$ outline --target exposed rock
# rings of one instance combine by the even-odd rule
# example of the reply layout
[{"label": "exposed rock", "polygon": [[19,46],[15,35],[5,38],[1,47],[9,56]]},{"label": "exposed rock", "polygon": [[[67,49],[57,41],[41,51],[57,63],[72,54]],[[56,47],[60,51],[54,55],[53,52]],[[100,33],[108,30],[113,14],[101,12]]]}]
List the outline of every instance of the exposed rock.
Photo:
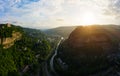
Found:
[{"label": "exposed rock", "polygon": [[[6,49],[12,46],[13,44],[14,46],[14,42],[20,39],[21,39],[22,35],[20,32],[14,31],[15,30],[10,27],[12,27],[11,24],[7,23],[8,24],[1,24],[0,27],[1,34],[5,35],[6,33],[2,31],[6,31],[8,33],[10,29],[11,31],[12,30],[10,34],[12,34],[8,37],[2,37],[2,35],[0,35],[0,45],[3,45],[3,48]],[[9,28],[9,30],[3,30],[6,28]]]},{"label": "exposed rock", "polygon": [[2,48],[6,48],[5,49],[10,47],[15,44],[14,43],[14,42],[21,39],[22,35],[20,32],[14,32],[13,34],[12,32],[12,37],[2,39],[5,41],[3,41],[3,45],[4,47]]}]

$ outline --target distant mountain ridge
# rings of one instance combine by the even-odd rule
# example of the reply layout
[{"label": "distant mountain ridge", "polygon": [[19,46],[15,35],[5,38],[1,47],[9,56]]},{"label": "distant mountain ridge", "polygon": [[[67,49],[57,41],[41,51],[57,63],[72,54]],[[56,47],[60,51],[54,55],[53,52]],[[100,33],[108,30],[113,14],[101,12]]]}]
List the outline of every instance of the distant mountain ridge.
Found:
[{"label": "distant mountain ridge", "polygon": [[44,32],[49,35],[56,36],[62,36],[66,38],[70,35],[69,34],[78,26],[62,26],[64,27],[59,27],[51,29],[45,30]]}]

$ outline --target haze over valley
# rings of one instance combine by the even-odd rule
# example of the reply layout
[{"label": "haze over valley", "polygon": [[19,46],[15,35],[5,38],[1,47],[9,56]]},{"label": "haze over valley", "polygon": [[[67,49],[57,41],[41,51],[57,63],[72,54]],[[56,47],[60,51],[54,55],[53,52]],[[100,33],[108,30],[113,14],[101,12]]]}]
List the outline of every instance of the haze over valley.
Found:
[{"label": "haze over valley", "polygon": [[120,0],[0,0],[0,76],[120,76],[120,8],[119,10],[120,4]]}]

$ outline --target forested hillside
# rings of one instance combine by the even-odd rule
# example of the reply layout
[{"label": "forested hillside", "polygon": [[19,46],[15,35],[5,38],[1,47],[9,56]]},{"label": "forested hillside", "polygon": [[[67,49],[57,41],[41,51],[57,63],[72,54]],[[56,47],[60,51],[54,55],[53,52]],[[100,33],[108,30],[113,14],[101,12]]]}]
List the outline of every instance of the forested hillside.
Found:
[{"label": "forested hillside", "polygon": [[[5,24],[1,24],[0,27],[1,27],[0,30],[0,36],[1,40],[0,49],[0,76],[20,76],[20,75],[24,76],[28,76],[32,75],[37,74],[38,70],[39,71],[41,70],[39,69],[41,66],[42,62],[44,62],[48,57],[51,50],[51,46],[48,40],[45,35],[40,31],[36,31],[38,30],[24,28],[17,26]],[[6,38],[11,38],[8,40],[11,40],[13,36],[13,35],[11,34],[19,32],[19,34],[21,34],[20,38],[14,40],[10,43],[7,44],[11,44],[13,45],[7,48],[4,48],[4,44],[3,46],[4,40],[8,39]],[[19,35],[15,35],[16,38]]]},{"label": "forested hillside", "polygon": [[58,54],[56,61],[57,65],[56,69],[59,73],[62,76],[119,76],[120,68],[120,32],[120,26],[110,25],[106,26],[102,26],[103,25],[99,26],[80,26],[75,29],[70,35],[68,39],[63,42],[60,46],[58,50],[59,51]]}]

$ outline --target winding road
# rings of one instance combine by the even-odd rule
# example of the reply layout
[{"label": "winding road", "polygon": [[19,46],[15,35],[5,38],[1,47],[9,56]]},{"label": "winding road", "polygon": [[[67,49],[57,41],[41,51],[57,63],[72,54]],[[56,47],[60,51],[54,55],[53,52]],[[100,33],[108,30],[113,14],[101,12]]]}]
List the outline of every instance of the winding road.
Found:
[{"label": "winding road", "polygon": [[[57,76],[57,74],[54,68],[54,59],[57,54],[57,51],[59,46],[61,42],[64,38],[62,36],[61,38],[57,44],[55,49],[54,52],[54,53],[50,59],[50,63],[49,61],[50,66],[49,64],[51,70],[55,75],[56,76]],[[42,69],[45,74],[45,76],[54,76],[49,72],[47,63],[46,61],[43,65],[43,68]]]},{"label": "winding road", "polygon": [[57,52],[59,46],[61,42],[64,38],[62,36],[56,47],[55,52],[51,58],[50,61],[50,67],[52,71],[56,74],[57,74],[54,68],[54,59],[57,54],[58,50]]}]

